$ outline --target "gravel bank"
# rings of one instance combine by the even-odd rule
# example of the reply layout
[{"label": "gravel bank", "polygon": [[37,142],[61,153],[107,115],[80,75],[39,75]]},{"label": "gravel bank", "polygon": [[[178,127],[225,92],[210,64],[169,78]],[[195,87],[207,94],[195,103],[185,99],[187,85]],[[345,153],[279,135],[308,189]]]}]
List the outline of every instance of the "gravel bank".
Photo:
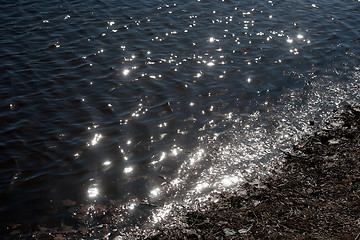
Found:
[{"label": "gravel bank", "polygon": [[147,239],[353,239],[359,239],[360,229],[360,108],[347,105],[330,120],[323,124],[322,128],[310,136],[306,137],[293,148],[292,152],[284,153],[284,163],[279,171],[274,173],[260,184],[245,184],[241,194],[235,193],[221,195],[218,202],[210,204],[205,208],[195,212],[187,213],[183,220],[168,227],[162,228],[158,234]]}]

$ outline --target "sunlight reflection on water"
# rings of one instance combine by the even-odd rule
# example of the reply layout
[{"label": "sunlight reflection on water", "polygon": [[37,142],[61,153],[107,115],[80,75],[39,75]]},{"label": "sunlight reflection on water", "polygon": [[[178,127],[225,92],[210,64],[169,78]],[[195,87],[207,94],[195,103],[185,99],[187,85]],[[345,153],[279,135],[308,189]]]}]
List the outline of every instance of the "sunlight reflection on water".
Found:
[{"label": "sunlight reflection on water", "polygon": [[121,3],[110,0],[94,3],[91,7],[83,2],[57,4],[27,15],[26,6],[15,6],[24,10],[23,19],[6,15],[9,34],[1,38],[4,48],[4,79],[0,91],[5,97],[1,106],[0,119],[5,125],[1,135],[5,166],[1,190],[9,195],[3,202],[15,204],[8,207],[6,215],[22,220],[24,214],[15,212],[18,206],[38,198],[36,206],[26,214],[31,220],[38,209],[43,209],[43,203],[59,198],[74,198],[81,208],[87,205],[115,209],[117,220],[125,227],[136,228],[145,223],[159,222],[182,208],[191,209],[194,201],[207,200],[211,194],[238,188],[242,183],[265,176],[278,162],[279,149],[287,148],[300,137],[316,127],[308,124],[309,119],[315,119],[317,123],[328,115],[327,110],[346,102],[358,100],[359,32],[352,27],[357,23],[357,11],[349,11],[359,5],[342,2],[336,5],[323,1],[317,3],[257,1],[251,3],[226,1],[219,2],[197,1],[170,3],[156,1],[140,7],[134,3]]}]

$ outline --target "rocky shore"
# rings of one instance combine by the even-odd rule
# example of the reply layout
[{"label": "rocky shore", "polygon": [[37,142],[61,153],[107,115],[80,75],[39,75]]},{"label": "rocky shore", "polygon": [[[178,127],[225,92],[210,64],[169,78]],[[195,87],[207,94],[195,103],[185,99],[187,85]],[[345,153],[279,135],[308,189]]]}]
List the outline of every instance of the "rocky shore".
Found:
[{"label": "rocky shore", "polygon": [[[281,167],[260,183],[246,183],[239,192],[227,193],[217,196],[218,201],[209,203],[195,212],[189,212],[185,215],[180,217],[178,221],[161,227],[155,233],[134,233],[138,238],[151,240],[160,239],[345,239],[360,240],[360,107],[347,105],[341,110],[335,111],[333,118],[323,123],[322,128],[311,135],[305,137],[289,152],[284,153],[284,161]],[[8,225],[5,232],[1,232],[1,239],[98,239],[97,235],[105,236],[109,239],[124,239],[118,237],[110,221],[107,225],[102,224],[102,230],[90,231],[83,225],[48,227],[35,226],[27,227],[17,224]],[[109,209],[96,210],[101,216],[110,219],[112,215]],[[66,206],[76,204],[71,202],[66,202]]]},{"label": "rocky shore", "polygon": [[158,234],[147,239],[353,239],[360,240],[360,108],[347,105],[330,120],[324,123],[320,130],[306,137],[295,146],[291,152],[284,153],[285,160],[279,172],[274,173],[260,184],[245,184],[241,194],[235,193],[221,195],[218,202],[210,204],[199,211],[187,213],[183,220],[168,227],[162,228]]}]

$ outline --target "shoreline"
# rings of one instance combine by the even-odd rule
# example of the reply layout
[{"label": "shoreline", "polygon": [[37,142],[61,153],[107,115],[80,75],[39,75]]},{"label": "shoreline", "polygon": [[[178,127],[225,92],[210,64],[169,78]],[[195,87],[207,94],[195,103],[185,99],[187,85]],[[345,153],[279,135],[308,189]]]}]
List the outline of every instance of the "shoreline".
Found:
[{"label": "shoreline", "polygon": [[205,208],[192,212],[187,213],[182,219],[170,226],[163,226],[156,235],[147,237],[151,240],[160,239],[347,239],[358,240],[360,236],[360,107],[347,106],[328,121],[323,124],[322,128],[310,135],[305,137],[294,146],[292,151],[284,154],[285,160],[278,171],[265,179],[259,184],[245,183],[241,194],[235,192],[222,194],[216,203],[209,203]]},{"label": "shoreline", "polygon": [[[280,157],[283,161],[277,169],[259,183],[245,183],[238,192],[229,192],[218,195],[216,202],[209,202],[197,210],[178,217],[176,221],[159,227],[153,231],[143,232],[133,232],[132,238],[117,236],[120,232],[112,232],[116,227],[110,223],[100,229],[88,230],[82,225],[49,227],[43,226],[22,226],[18,224],[10,224],[2,234],[2,239],[84,239],[103,238],[105,233],[108,239],[146,239],[150,240],[163,239],[330,239],[360,239],[360,106],[354,106],[346,105],[342,110],[338,110],[331,119],[323,123],[321,128],[310,135],[306,136],[296,144],[291,152],[286,152]],[[112,215],[107,211],[103,209],[98,214]]]}]

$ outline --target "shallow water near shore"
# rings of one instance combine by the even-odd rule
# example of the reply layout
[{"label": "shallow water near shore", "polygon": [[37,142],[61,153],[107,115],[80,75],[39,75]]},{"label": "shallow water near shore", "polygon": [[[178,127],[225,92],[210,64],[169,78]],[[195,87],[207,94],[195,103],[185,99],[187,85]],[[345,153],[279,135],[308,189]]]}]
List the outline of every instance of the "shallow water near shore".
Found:
[{"label": "shallow water near shore", "polygon": [[117,216],[111,231],[115,235],[138,228],[146,228],[167,218],[173,209],[181,204],[186,210],[212,193],[232,189],[245,181],[263,176],[277,163],[279,151],[288,148],[305,133],[313,131],[332,110],[347,102],[359,102],[359,78],[360,30],[357,26],[360,15],[360,2],[356,1],[214,1],[139,1],[128,3],[113,1],[54,1],[40,2],[28,1],[2,2],[0,37],[1,48],[0,117],[1,127],[0,142],[0,214],[2,223],[10,224],[71,225],[75,221],[90,229],[106,220],[92,214],[94,207],[111,209]]}]

